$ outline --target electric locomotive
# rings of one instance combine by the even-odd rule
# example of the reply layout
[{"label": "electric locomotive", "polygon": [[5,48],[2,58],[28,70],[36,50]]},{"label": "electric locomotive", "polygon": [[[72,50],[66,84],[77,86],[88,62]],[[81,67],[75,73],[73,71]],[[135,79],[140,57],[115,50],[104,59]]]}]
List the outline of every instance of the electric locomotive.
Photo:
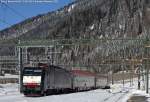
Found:
[{"label": "electric locomotive", "polygon": [[35,96],[51,94],[63,92],[67,92],[71,91],[72,87],[72,76],[70,72],[62,68],[56,66],[50,65],[51,66],[47,66],[31,67],[24,67],[23,72],[23,76],[22,74],[23,80],[23,91],[24,95],[31,96]]},{"label": "electric locomotive", "polygon": [[108,87],[108,77],[103,75],[98,75],[94,73],[89,71],[79,70],[75,70],[67,71],[66,69],[56,66],[43,64],[39,64],[39,66],[37,67],[24,67],[22,76],[23,82],[23,91],[24,95],[29,96],[50,95],[49,94],[63,93],[76,92],[89,90],[99,88],[103,88]]}]

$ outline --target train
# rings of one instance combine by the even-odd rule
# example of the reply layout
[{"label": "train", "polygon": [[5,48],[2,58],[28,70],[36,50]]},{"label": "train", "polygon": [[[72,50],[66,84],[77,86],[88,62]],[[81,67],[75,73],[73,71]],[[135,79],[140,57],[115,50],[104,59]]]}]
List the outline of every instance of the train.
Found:
[{"label": "train", "polygon": [[22,75],[21,75],[23,80],[22,82],[23,94],[26,96],[41,96],[53,94],[62,93],[67,93],[74,92],[85,91],[100,88],[109,88],[109,85],[108,78],[106,75],[102,75],[96,74],[92,72],[83,70],[71,70],[69,71],[63,68],[57,66],[51,65],[47,65],[39,64],[39,66],[37,67],[25,67],[24,66]]}]

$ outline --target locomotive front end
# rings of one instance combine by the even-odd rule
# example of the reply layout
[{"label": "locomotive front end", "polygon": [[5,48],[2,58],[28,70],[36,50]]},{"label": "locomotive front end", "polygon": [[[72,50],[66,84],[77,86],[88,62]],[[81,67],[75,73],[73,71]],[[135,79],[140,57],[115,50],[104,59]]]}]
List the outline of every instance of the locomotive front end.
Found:
[{"label": "locomotive front end", "polygon": [[29,96],[38,96],[42,94],[42,90],[43,86],[42,77],[43,76],[42,69],[40,68],[33,68],[25,67],[23,71],[23,91],[24,95]]}]

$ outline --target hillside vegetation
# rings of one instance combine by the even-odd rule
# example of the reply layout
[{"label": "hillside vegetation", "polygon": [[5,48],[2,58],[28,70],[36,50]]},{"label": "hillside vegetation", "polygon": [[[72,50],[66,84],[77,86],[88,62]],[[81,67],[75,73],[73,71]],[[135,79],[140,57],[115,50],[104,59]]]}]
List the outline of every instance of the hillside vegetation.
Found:
[{"label": "hillside vegetation", "polygon": [[[99,39],[110,38],[112,39],[121,38],[125,39],[130,38],[135,38],[144,36],[149,35],[149,31],[150,15],[149,17],[150,11],[150,0],[76,0],[76,1],[56,11],[50,12],[46,14],[35,16],[37,17],[30,18],[22,22],[4,30],[0,31],[0,41],[4,41],[10,46],[3,46],[2,47],[3,43],[1,43],[0,54],[3,55],[14,54],[14,50],[11,49],[14,48],[13,42],[15,44],[19,40],[34,40],[41,39],[45,40],[60,39]],[[99,59],[99,53],[94,50],[100,46],[77,46],[74,48],[68,48],[58,49],[64,53],[58,57],[62,60],[58,62],[67,64],[74,63],[84,63],[84,64],[97,62],[98,60],[95,61],[95,59]],[[108,55],[107,51],[105,54]]]}]

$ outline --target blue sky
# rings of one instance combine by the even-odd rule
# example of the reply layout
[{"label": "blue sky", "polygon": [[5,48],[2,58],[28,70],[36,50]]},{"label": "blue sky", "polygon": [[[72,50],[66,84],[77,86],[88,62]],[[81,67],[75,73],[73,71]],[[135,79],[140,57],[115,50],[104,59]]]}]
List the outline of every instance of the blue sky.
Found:
[{"label": "blue sky", "polygon": [[57,2],[41,3],[7,3],[7,5],[6,5],[0,3],[0,30],[2,30],[6,28],[11,26],[12,25],[20,22],[26,19],[27,18],[35,16],[39,14],[41,14],[56,10],[68,4],[69,3],[73,2],[73,0],[57,0]]}]

